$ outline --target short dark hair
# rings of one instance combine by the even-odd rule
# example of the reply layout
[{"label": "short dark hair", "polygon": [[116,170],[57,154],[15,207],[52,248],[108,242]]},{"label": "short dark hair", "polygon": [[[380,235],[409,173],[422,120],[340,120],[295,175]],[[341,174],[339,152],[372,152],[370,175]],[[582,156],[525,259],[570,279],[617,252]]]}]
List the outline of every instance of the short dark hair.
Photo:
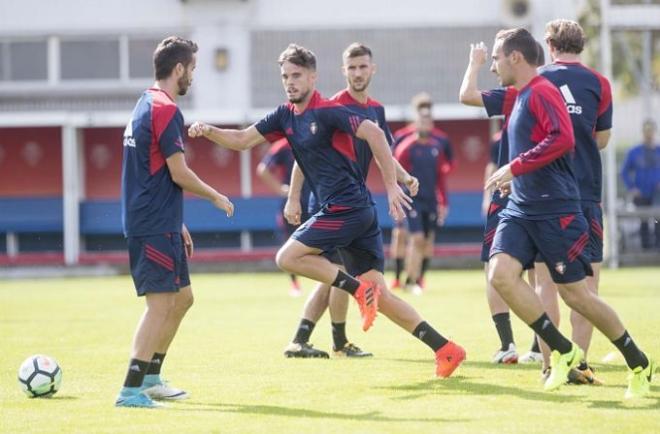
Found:
[{"label": "short dark hair", "polygon": [[312,51],[296,44],[291,43],[281,54],[278,59],[278,63],[281,67],[285,62],[289,62],[295,65],[315,71],[316,71],[316,57]]},{"label": "short dark hair", "polygon": [[535,66],[543,66],[545,63],[545,55],[543,46],[537,41],[536,40],[537,50],[537,57],[536,59]]},{"label": "short dark hair", "polygon": [[369,56],[369,58],[373,58],[372,52],[370,48],[363,44],[358,42],[354,42],[345,49],[343,53],[343,58],[347,59],[352,58],[363,56]]},{"label": "short dark hair", "polygon": [[161,41],[154,52],[153,57],[153,61],[156,81],[169,77],[176,65],[180,63],[186,68],[192,62],[193,56],[199,48],[195,42],[176,36],[170,36]]},{"label": "short dark hair", "polygon": [[545,29],[545,39],[547,43],[551,45],[560,52],[567,53],[580,54],[583,50],[586,39],[585,33],[579,23],[571,20],[563,19],[557,19],[547,23]]},{"label": "short dark hair", "polygon": [[536,65],[539,55],[537,47],[537,42],[529,32],[523,28],[515,28],[513,29],[503,30],[497,33],[496,40],[502,40],[502,47],[503,51],[506,56],[510,55],[512,51],[517,51],[521,53],[526,61],[531,65]]}]

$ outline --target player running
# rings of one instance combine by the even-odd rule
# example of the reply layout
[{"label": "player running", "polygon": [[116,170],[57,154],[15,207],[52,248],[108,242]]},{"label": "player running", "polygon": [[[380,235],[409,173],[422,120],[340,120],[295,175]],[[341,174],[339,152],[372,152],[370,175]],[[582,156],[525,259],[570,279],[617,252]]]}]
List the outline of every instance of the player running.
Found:
[{"label": "player running", "polygon": [[[492,171],[486,172],[485,181],[489,178],[496,170],[509,162],[509,151],[507,127],[509,118],[517,92],[515,88],[511,86],[484,91],[479,90],[477,81],[479,70],[486,63],[487,52],[484,42],[471,44],[469,63],[464,76],[460,91],[459,98],[463,104],[482,107],[486,109],[488,116],[504,116],[504,124],[499,135],[499,139],[496,143],[497,147],[492,158],[494,162]],[[496,351],[492,358],[493,363],[513,364],[517,363],[519,359],[513,336],[509,308],[497,291],[487,282],[486,291],[488,304],[501,344],[500,349]],[[485,270],[487,275],[490,250],[497,226],[501,218],[500,214],[507,207],[508,197],[502,196],[497,188],[485,189],[485,193],[490,192],[490,200],[486,209],[486,220],[481,255],[481,259],[485,266]],[[537,57],[534,63],[538,66],[544,63],[543,47],[537,43]],[[541,358],[536,338],[534,338],[533,356],[523,356],[537,360]],[[531,267],[528,271],[528,281],[533,288],[535,284],[534,271]],[[498,73],[492,65],[491,72]]]},{"label": "player running", "polygon": [[[354,154],[355,148],[332,141],[335,134],[343,132],[366,141],[380,169],[386,189],[390,214],[396,219],[403,218],[403,207],[409,207],[410,198],[405,195],[397,183],[393,159],[384,133],[377,125],[361,114],[352,111],[338,103],[324,99],[315,91],[316,73],[316,58],[312,52],[292,43],[280,56],[279,61],[282,81],[289,103],[280,106],[254,125],[242,130],[220,129],[201,123],[194,123],[189,130],[191,137],[203,136],[226,148],[237,150],[248,149],[266,140],[271,141],[286,136],[292,146],[296,160],[320,201],[322,209],[300,227],[278,253],[276,260],[280,268],[342,289],[353,295],[358,302],[365,332],[371,327],[379,310],[393,321],[429,346],[436,354],[436,376],[448,377],[465,358],[465,350],[445,338],[419,316],[414,309],[387,289],[383,276],[384,257],[381,234],[374,205],[360,171],[360,166]],[[347,271],[342,271],[323,256],[339,248]]]},{"label": "player running", "polygon": [[544,384],[545,390],[554,390],[566,382],[570,369],[576,367],[583,358],[583,351],[560,333],[544,310],[541,302],[532,289],[521,277],[522,270],[530,265],[538,253],[544,259],[564,301],[591,322],[621,351],[631,372],[625,398],[643,397],[649,393],[655,365],[637,346],[612,308],[589,289],[585,277],[592,274],[589,258],[584,251],[589,238],[587,222],[580,208],[578,187],[575,178],[571,153],[575,144],[570,117],[558,89],[547,79],[538,75],[535,64],[538,51],[536,42],[526,29],[518,28],[498,32],[493,50],[493,62],[502,86],[515,86],[518,92],[509,120],[508,130],[510,162],[496,171],[486,183],[486,188],[494,186],[511,196],[495,234],[489,264],[489,281],[516,314],[540,336],[552,350],[551,371]]},{"label": "player running", "polygon": [[[303,315],[293,340],[285,350],[285,357],[328,357],[327,353],[307,344],[316,323],[329,305],[330,311],[333,341],[333,354],[337,357],[370,357],[373,353],[366,352],[347,340],[345,329],[348,306],[348,294],[344,291],[320,283],[306,302]],[[342,56],[342,72],[347,82],[347,88],[334,95],[331,99],[369,118],[383,130],[390,144],[392,138],[385,116],[384,107],[368,96],[368,88],[372,77],[376,70],[376,66],[373,62],[371,48],[359,43],[353,43],[346,48]],[[338,133],[334,139],[335,143],[353,146],[362,176],[366,179],[373,156],[368,144],[347,134]],[[287,203],[285,214],[295,226],[305,222],[304,191],[299,193],[296,185],[290,185],[290,199]],[[395,161],[395,166],[398,181],[408,187],[413,197],[417,194],[418,180],[411,176]],[[343,263],[338,250],[325,256],[332,262],[342,268]],[[321,210],[317,200],[313,194],[309,200],[312,215]],[[293,178],[304,180],[304,176],[296,164]],[[303,203],[298,202],[299,196]]]},{"label": "player running", "polygon": [[184,121],[176,102],[177,97],[185,95],[192,82],[196,61],[197,46],[194,42],[176,37],[168,37],[159,44],[154,53],[155,83],[153,87],[145,91],[137,103],[124,133],[121,197],[123,230],[127,238],[131,272],[138,296],[145,296],[146,307],[135,333],[129,365],[124,384],[114,404],[120,407],[158,407],[152,399],[184,400],[189,395],[184,391],[170,386],[159,377],[164,358],[182,320],[193,301],[187,262],[194,252],[192,238],[183,223],[183,190],[199,195],[231,216],[235,207],[227,198],[200,180],[186,164],[184,157]]}]

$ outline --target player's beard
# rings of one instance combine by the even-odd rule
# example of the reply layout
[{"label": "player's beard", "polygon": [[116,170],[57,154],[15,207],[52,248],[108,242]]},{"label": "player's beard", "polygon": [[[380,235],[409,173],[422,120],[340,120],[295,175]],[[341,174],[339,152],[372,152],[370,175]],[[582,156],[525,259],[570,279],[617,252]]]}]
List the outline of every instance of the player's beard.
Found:
[{"label": "player's beard", "polygon": [[179,96],[183,96],[186,95],[188,89],[191,85],[192,80],[190,78],[188,72],[177,81],[177,85],[179,89],[178,94]]},{"label": "player's beard", "polygon": [[361,92],[365,91],[368,87],[370,83],[370,78],[363,80],[361,83],[357,84],[354,82],[350,82],[350,86],[353,91],[356,92]]},{"label": "player's beard", "polygon": [[295,104],[297,104],[303,102],[308,96],[310,92],[309,89],[307,92],[301,93],[299,97],[289,97],[289,102]]}]

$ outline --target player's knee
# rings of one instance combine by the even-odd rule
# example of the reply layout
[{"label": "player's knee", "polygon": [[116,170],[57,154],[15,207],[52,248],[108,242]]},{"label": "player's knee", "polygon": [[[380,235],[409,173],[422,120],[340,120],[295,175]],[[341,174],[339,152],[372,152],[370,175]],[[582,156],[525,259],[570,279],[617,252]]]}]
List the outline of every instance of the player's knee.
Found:
[{"label": "player's knee", "polygon": [[182,312],[184,313],[190,309],[194,303],[194,297],[192,293],[188,292],[182,297],[178,300],[177,301],[177,309]]},{"label": "player's knee", "polygon": [[586,287],[583,287],[579,285],[569,284],[571,285],[558,285],[558,289],[561,296],[567,305],[578,312],[582,312],[584,308],[591,302],[591,295]]},{"label": "player's knee", "polygon": [[290,272],[293,260],[292,256],[286,249],[282,248],[276,253],[276,263],[279,268],[286,272]]},{"label": "player's knee", "polygon": [[492,287],[496,289],[498,293],[505,291],[512,286],[515,279],[515,277],[506,267],[501,264],[495,264],[494,266],[490,267],[488,275],[488,281]]},{"label": "player's knee", "polygon": [[174,293],[170,293],[161,297],[148,299],[147,302],[147,310],[149,314],[165,317],[171,314],[174,310],[176,306],[176,299]]}]

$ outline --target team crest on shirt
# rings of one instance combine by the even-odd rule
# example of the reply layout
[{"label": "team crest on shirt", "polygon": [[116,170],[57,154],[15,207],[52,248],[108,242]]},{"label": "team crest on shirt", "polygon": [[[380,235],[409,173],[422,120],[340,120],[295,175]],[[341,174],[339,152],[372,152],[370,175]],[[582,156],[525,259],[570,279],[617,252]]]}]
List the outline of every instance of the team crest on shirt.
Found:
[{"label": "team crest on shirt", "polygon": [[562,262],[557,262],[555,266],[555,270],[560,274],[563,275],[566,269],[566,267],[564,263]]},{"label": "team crest on shirt", "polygon": [[316,134],[317,130],[318,132],[318,127],[316,123],[317,122],[311,122],[310,127],[310,131],[312,134]]}]

